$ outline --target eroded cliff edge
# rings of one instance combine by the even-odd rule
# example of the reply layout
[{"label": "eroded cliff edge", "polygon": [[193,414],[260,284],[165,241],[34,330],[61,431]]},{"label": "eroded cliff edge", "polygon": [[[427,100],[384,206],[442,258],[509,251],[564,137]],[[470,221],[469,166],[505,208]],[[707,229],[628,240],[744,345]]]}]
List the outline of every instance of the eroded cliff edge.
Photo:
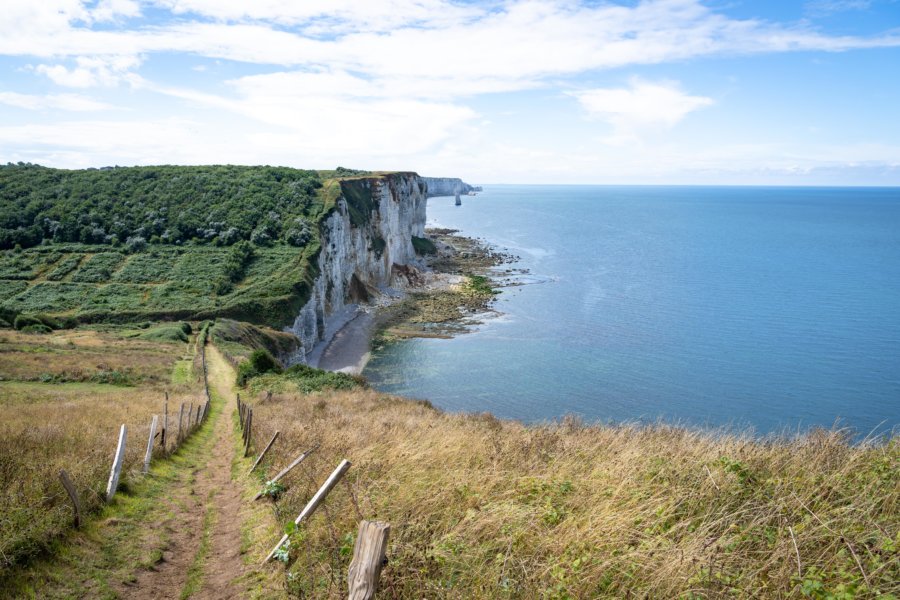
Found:
[{"label": "eroded cliff edge", "polygon": [[318,272],[313,283],[310,297],[288,329],[301,339],[301,347],[291,357],[285,357],[287,363],[305,362],[317,344],[327,340],[341,325],[358,304],[366,302],[394,284],[397,273],[405,271],[403,267],[423,265],[416,254],[412,239],[425,237],[427,198],[466,192],[475,188],[456,178],[425,178],[409,171],[386,174],[348,178],[331,182],[324,192],[328,197],[328,213],[320,225],[321,249],[317,259]]}]

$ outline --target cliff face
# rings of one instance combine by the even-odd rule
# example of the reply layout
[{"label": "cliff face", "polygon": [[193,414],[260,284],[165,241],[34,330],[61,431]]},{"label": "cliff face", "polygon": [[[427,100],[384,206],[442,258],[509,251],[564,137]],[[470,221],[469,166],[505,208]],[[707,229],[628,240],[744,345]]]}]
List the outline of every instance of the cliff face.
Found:
[{"label": "cliff face", "polygon": [[330,214],[321,226],[321,250],[318,260],[319,270],[310,299],[303,307],[290,329],[301,339],[302,347],[285,362],[306,362],[306,357],[315,345],[333,333],[334,321],[351,306],[366,301],[379,289],[390,285],[393,264],[404,265],[416,260],[411,236],[424,237],[428,185],[424,179],[413,173],[398,173],[382,176],[341,181],[341,192]]},{"label": "cliff face", "polygon": [[458,178],[445,178],[423,177],[422,179],[425,183],[427,187],[427,197],[450,196],[455,196],[461,194],[467,194],[472,191],[479,191],[481,188],[476,188],[464,182]]}]

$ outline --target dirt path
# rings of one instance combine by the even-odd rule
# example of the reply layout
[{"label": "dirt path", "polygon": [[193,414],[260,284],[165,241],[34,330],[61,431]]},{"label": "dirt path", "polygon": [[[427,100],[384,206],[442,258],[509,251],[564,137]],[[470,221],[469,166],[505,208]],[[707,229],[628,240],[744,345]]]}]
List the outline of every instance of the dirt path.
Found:
[{"label": "dirt path", "polygon": [[241,483],[232,480],[232,463],[236,450],[236,442],[233,430],[232,415],[236,407],[232,390],[233,372],[215,348],[210,346],[207,351],[210,385],[218,395],[220,407],[213,412],[207,425],[213,428],[212,434],[197,454],[189,475],[178,489],[173,490],[167,500],[169,517],[159,524],[166,541],[162,556],[154,568],[140,572],[135,580],[121,590],[123,597],[141,599],[195,598],[204,600],[242,597],[246,590],[240,581],[246,569],[241,557]]}]

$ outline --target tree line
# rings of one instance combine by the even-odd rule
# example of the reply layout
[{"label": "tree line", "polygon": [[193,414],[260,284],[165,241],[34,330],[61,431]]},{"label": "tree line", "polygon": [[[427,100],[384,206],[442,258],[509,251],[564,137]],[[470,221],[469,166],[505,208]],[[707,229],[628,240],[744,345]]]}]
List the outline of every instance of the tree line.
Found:
[{"label": "tree line", "polygon": [[66,170],[19,162],[0,166],[0,249],[25,248],[51,243],[105,244],[136,252],[149,244],[203,244],[230,247],[243,240],[259,246],[278,244],[305,246],[312,236],[315,221],[321,206],[316,193],[322,185],[318,172],[283,167],[218,165],[204,166],[105,167],[100,169]]}]

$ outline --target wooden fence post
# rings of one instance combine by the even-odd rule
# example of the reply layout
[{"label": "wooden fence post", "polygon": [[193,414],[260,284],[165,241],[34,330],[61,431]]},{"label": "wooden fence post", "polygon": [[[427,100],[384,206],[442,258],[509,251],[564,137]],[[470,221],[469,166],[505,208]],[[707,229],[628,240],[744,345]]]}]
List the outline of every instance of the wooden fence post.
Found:
[{"label": "wooden fence post", "polygon": [[59,472],[59,477],[62,484],[69,496],[74,506],[74,528],[79,528],[82,522],[82,507],[75,487],[65,470],[61,469]]},{"label": "wooden fence post", "polygon": [[111,469],[111,473],[108,482],[106,494],[106,499],[107,503],[111,501],[117,489],[125,451],[127,436],[127,428],[125,424],[121,425],[116,452],[114,456],[114,461]]},{"label": "wooden fence post", "polygon": [[[285,476],[292,470],[301,463],[313,452],[318,448],[318,445],[308,451],[304,452],[293,461],[293,462],[280,472],[270,481],[274,483],[278,481]],[[263,496],[263,492],[259,492],[252,500],[257,500]]]},{"label": "wooden fence post", "polygon": [[[321,487],[310,500],[301,512],[299,516],[294,520],[294,525],[299,525],[303,520],[311,515],[325,498],[333,487],[337,484],[351,465],[345,458],[332,473]],[[263,561],[263,563],[268,562],[287,540],[289,535],[284,535]]]},{"label": "wooden fence post", "polygon": [[181,403],[179,415],[178,428],[177,441],[180,445],[182,438],[182,426],[184,411],[185,404]]},{"label": "wooden fence post", "polygon": [[158,424],[158,415],[153,415],[151,422],[148,442],[144,460],[143,471],[144,474],[148,473],[150,464],[152,458],[153,444]]},{"label": "wooden fence post", "polygon": [[193,410],[193,403],[190,403],[189,408],[186,424],[187,424],[186,431],[186,435],[190,434],[192,426]]},{"label": "wooden fence post", "polygon": [[163,425],[161,435],[161,445],[163,449],[164,454],[166,453],[166,449],[168,430],[168,392],[165,392],[164,417],[163,421]]},{"label": "wooden fence post", "polygon": [[251,407],[248,412],[246,432],[245,439],[245,448],[244,457],[249,455],[250,446],[252,438],[252,420],[253,412]]},{"label": "wooden fence post", "polygon": [[360,524],[348,576],[349,600],[370,600],[375,597],[382,568],[385,563],[385,557],[390,527],[387,523],[368,521],[363,520]]},{"label": "wooden fence post", "polygon": [[266,454],[275,442],[279,435],[280,431],[276,431],[270,441],[255,461],[247,474],[251,474],[255,469],[259,465]]}]

